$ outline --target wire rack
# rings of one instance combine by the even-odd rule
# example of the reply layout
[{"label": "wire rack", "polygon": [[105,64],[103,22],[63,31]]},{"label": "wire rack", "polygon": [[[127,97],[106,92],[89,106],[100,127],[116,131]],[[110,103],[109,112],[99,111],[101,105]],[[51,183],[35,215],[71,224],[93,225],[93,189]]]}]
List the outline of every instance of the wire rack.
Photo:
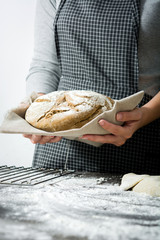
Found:
[{"label": "wire rack", "polygon": [[61,178],[67,175],[71,174],[75,172],[76,171],[72,170],[50,169],[36,168],[30,167],[26,168],[22,166],[23,167],[9,166],[9,167],[5,165],[4,166],[0,166],[0,184],[19,185],[31,186],[36,185],[43,183],[48,182],[57,178]]}]

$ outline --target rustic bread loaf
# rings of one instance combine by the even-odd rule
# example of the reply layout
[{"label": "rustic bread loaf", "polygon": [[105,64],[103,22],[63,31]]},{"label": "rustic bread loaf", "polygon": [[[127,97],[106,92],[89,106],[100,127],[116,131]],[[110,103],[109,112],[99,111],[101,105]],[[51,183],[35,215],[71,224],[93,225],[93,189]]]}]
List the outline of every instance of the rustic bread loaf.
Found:
[{"label": "rustic bread loaf", "polygon": [[26,121],[30,123],[33,126],[40,129],[51,132],[71,129],[75,128],[79,128],[86,124],[100,114],[105,111],[111,110],[114,104],[114,100],[101,94],[96,93],[91,91],[77,90],[72,91],[57,91],[38,97],[30,106],[27,110],[25,116]]}]

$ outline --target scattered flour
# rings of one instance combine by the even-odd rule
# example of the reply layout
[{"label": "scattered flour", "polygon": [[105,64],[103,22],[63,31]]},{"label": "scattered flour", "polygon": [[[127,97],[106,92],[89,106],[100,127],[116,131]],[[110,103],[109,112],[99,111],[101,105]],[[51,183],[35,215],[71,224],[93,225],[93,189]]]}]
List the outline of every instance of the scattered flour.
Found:
[{"label": "scattered flour", "polygon": [[102,177],[86,176],[67,177],[64,181],[58,179],[50,185],[45,185],[37,187],[30,187],[6,186],[0,185],[0,207],[1,211],[0,224],[0,239],[7,240],[27,240],[25,239],[44,240],[77,240],[81,239],[86,240],[103,240],[138,239],[142,240],[151,239],[158,240],[160,236],[160,198],[154,198],[143,194],[139,194],[131,192],[125,192],[120,189],[118,182],[112,180],[112,178]]}]

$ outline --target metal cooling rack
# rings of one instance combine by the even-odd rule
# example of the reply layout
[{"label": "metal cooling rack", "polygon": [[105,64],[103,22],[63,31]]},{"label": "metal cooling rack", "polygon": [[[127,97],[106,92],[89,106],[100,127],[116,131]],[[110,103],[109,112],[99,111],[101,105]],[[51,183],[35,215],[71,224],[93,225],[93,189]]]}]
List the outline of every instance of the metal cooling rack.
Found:
[{"label": "metal cooling rack", "polygon": [[3,165],[5,166],[0,166],[0,184],[20,185],[31,186],[36,185],[50,181],[56,178],[60,178],[69,174],[71,174],[75,172],[74,170],[70,170],[52,169],[35,168],[31,167],[25,168],[23,167],[9,166]]}]

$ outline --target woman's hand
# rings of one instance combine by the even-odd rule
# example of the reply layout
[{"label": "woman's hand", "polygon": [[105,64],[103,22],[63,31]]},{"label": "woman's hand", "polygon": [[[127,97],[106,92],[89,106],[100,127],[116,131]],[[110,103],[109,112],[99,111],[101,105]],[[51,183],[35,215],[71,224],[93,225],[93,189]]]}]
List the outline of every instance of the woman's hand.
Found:
[{"label": "woman's hand", "polygon": [[26,138],[29,138],[32,143],[35,144],[37,143],[42,144],[51,143],[55,143],[61,140],[62,137],[56,136],[46,136],[36,135],[24,134],[22,135]]},{"label": "woman's hand", "polygon": [[100,135],[94,135],[88,134],[83,136],[82,139],[86,139],[91,141],[103,143],[107,143],[112,144],[118,146],[122,146],[127,140],[127,139],[131,138],[134,133],[139,127],[141,122],[142,116],[143,115],[141,109],[136,108],[135,110],[128,112],[119,112],[117,115],[117,120],[120,121],[124,122],[123,126],[119,126],[111,123],[105,120],[101,119],[99,122],[100,126],[111,133],[112,134]]},{"label": "woman's hand", "polygon": [[122,146],[127,140],[128,139],[132,137],[135,132],[136,131],[140,128],[146,125],[159,118],[160,118],[160,92],[158,92],[150,101],[140,108],[137,108],[129,112],[119,112],[116,117],[118,121],[120,121],[124,122],[123,126],[119,126],[108,122],[102,119],[98,122],[103,128],[111,133],[112,134],[102,135],[90,135],[92,134],[82,135],[84,136],[80,139],[85,139],[96,142],[113,144],[114,145],[118,146]]}]

